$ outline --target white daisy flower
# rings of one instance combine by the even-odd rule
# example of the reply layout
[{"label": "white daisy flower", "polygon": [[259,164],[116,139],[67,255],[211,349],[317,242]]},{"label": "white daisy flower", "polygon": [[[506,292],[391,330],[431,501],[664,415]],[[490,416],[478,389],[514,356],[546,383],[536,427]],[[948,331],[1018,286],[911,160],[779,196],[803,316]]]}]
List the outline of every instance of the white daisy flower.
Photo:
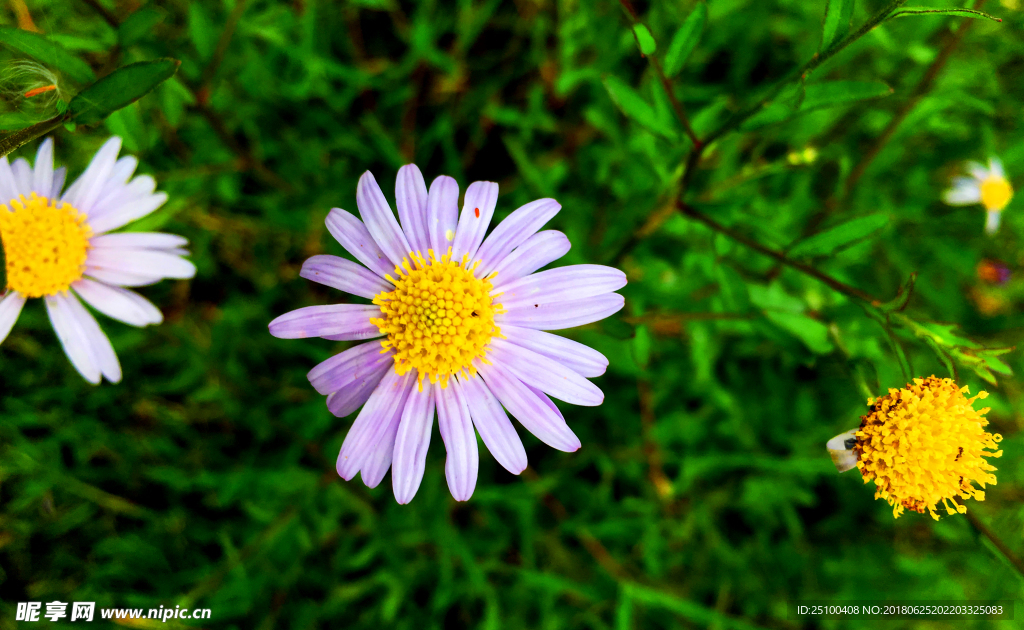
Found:
[{"label": "white daisy flower", "polygon": [[185,279],[195,276],[195,265],[185,259],[187,240],[177,235],[158,233],[110,233],[155,211],[167,201],[167,194],[154,192],[156,184],[152,176],[132,176],[138,163],[135,157],[117,158],[122,140],[113,136],[100,148],[83,174],[62,194],[66,171],[64,167],[54,168],[52,139],[42,141],[33,166],[23,158],[9,164],[6,157],[0,158],[0,229],[6,264],[6,291],[0,298],[0,344],[8,335],[28,298],[44,298],[51,323],[71,363],[86,380],[97,385],[104,378],[116,384],[123,374],[110,342],[79,298],[108,317],[139,327],[162,322],[162,312],[139,294],[125,288],[153,284],[165,278]]},{"label": "white daisy flower", "polygon": [[968,162],[967,167],[970,177],[957,177],[953,179],[952,187],[943,193],[944,202],[951,205],[967,205],[982,204],[987,210],[986,233],[993,234],[998,230],[1001,213],[1009,203],[1013,196],[1013,189],[1006,177],[1001,161],[996,158],[990,158],[988,168],[978,162]]}]

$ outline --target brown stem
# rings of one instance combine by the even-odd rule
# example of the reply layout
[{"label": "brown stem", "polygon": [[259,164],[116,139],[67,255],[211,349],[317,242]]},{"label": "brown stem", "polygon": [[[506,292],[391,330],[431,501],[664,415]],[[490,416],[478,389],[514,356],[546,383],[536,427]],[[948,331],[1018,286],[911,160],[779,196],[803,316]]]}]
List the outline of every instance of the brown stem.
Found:
[{"label": "brown stem", "polygon": [[229,16],[210,61],[204,70],[200,82],[200,91],[207,91],[212,80],[224,58],[231,40],[247,4],[247,0],[237,0],[234,8]]},{"label": "brown stem", "polygon": [[1007,545],[970,510],[965,515],[972,526],[992,543],[1015,568],[1024,577],[1024,561],[1011,551]]},{"label": "brown stem", "polygon": [[882,303],[875,297],[861,290],[837,280],[813,267],[790,259],[781,252],[769,248],[719,223],[680,201],[677,206],[681,214],[704,224],[713,230],[726,236],[756,251],[798,271],[816,279],[840,293],[875,306]]},{"label": "brown stem", "polygon": [[[897,129],[931,89],[939,73],[943,69],[954,50],[964,38],[975,19],[964,19],[952,37],[947,43],[927,70],[912,92],[910,97],[896,113],[882,133],[875,140],[852,170],[844,185],[845,194],[848,198],[852,190],[870,165],[895,134]],[[983,6],[986,0],[975,0],[973,7],[976,11]]]},{"label": "brown stem", "polygon": [[650,480],[660,498],[665,499],[672,494],[673,488],[663,469],[661,453],[654,435],[656,420],[654,413],[653,395],[649,382],[642,378],[637,380],[637,385],[645,455],[647,459]]},{"label": "brown stem", "polygon": [[116,30],[120,25],[120,23],[116,16],[109,11],[96,0],[82,0],[87,4],[101,16],[110,26]]},{"label": "brown stem", "polygon": [[[699,147],[702,143],[695,133],[682,104],[676,97],[672,88],[671,84],[657,59],[650,55],[641,55],[647,57],[648,61],[658,77],[672,105],[676,115],[694,146]],[[635,25],[642,24],[632,4],[627,0],[620,0],[620,3]],[[634,38],[637,37],[634,30]]]}]

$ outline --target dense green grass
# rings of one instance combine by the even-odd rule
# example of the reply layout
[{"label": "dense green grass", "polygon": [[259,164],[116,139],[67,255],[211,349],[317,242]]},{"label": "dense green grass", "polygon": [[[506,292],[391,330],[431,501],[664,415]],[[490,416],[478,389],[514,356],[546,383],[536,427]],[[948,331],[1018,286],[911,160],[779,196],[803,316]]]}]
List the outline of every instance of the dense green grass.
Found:
[{"label": "dense green grass", "polygon": [[[959,323],[962,335],[989,347],[1017,346],[1024,335],[1024,195],[1011,202],[998,235],[986,237],[981,207],[950,208],[939,197],[964,160],[1000,156],[1017,188],[1024,188],[1024,5],[1015,0],[984,4],[1000,23],[943,16],[908,17],[885,23],[834,56],[808,76],[804,108],[815,93],[829,106],[793,114],[794,89],[778,96],[783,107],[721,136],[683,176],[691,146],[654,71],[638,50],[628,13],[614,0],[329,1],[325,0],[36,0],[27,3],[35,24],[102,75],[125,63],[169,56],[183,61],[176,77],[99,125],[54,131],[58,158],[76,175],[107,136],[118,133],[171,201],[132,229],[171,231],[190,238],[198,277],[142,289],[166,314],[163,326],[139,330],[102,318],[126,373],[120,385],[89,386],[70,367],[38,301],[31,303],[0,352],[0,628],[14,628],[16,601],[96,601],[99,606],[199,606],[212,609],[211,628],[870,628],[873,621],[803,621],[787,618],[786,602],[799,599],[1020,599],[1021,576],[964,517],[893,516],[855,471],[837,476],[824,441],[858,424],[867,394],[906,383],[883,327],[852,299],[809,275],[814,270],[885,301],[916,271],[917,284],[905,313],[915,321]],[[422,487],[410,506],[395,505],[389,477],[375,490],[337,478],[333,462],[351,420],[332,417],[304,374],[346,344],[323,340],[279,341],[266,332],[269,320],[299,306],[340,302],[342,295],[297,277],[309,255],[342,252],[322,224],[331,206],[355,210],[355,181],[369,168],[391,198],[396,169],[413,160],[430,180],[441,174],[500,182],[499,218],[531,199],[552,195],[564,208],[551,223],[574,242],[563,262],[615,264],[627,272],[626,309],[606,322],[565,333],[602,351],[611,359],[600,408],[561,407],[584,447],[573,455],[554,451],[523,432],[531,468],[517,479],[483,453],[478,488],[469,503],[454,503],[445,484],[443,444],[435,433]],[[709,0],[702,37],[671,84],[698,136],[705,137],[816,53],[825,0]],[[1017,554],[1022,546],[1021,353],[1003,355],[1015,374],[988,384],[961,362],[959,382],[989,391],[991,429],[1005,436],[996,486],[968,508]],[[774,251],[854,218],[882,213],[884,227],[846,247],[785,266],[671,209],[679,195],[705,216]],[[677,30],[699,3],[690,0],[633,3],[657,42],[660,65]],[[929,344],[897,328],[913,376],[950,374]],[[838,103],[851,86],[814,86],[836,80],[886,83],[892,95]],[[1005,286],[980,280],[975,268],[982,259],[1002,260],[1015,274]],[[993,621],[886,621],[893,628],[984,628]],[[863,163],[895,114],[913,106],[872,161]],[[886,3],[861,0],[852,14],[855,29]],[[921,0],[935,7],[964,6],[952,0]],[[17,24],[5,2],[0,23]],[[32,156],[36,142],[14,154]],[[24,110],[39,119],[56,112]]]}]

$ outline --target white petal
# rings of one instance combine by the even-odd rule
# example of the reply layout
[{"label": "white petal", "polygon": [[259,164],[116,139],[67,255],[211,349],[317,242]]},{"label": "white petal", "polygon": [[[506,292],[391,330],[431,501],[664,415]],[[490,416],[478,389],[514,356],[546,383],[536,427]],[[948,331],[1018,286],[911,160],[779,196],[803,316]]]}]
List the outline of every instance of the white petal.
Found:
[{"label": "white petal", "polygon": [[113,270],[140,276],[150,276],[166,278],[185,279],[194,277],[196,269],[193,263],[180,257],[160,250],[138,249],[125,249],[95,248],[88,252],[86,263],[88,267]]},{"label": "white petal", "polygon": [[71,285],[87,303],[98,311],[112,318],[130,325],[141,327],[162,322],[163,318],[161,311],[150,302],[140,295],[134,292],[123,288],[112,286],[86,278],[82,278]]},{"label": "white petal", "polygon": [[135,199],[125,203],[114,210],[104,212],[97,219],[88,221],[94,233],[98,234],[117,229],[148,215],[166,203],[168,196],[162,192]]},{"label": "white petal", "polygon": [[103,376],[113,383],[119,383],[122,377],[121,367],[109,339],[100,328],[96,320],[73,294],[69,292],[64,297],[78,325]]},{"label": "white petal", "polygon": [[94,203],[105,186],[113,168],[121,147],[121,139],[114,135],[96,153],[89,165],[73,186],[73,193],[67,195],[64,200],[80,211],[87,215],[91,215]]},{"label": "white petal", "polygon": [[982,164],[974,161],[971,161],[966,163],[967,170],[971,176],[979,181],[983,181],[991,175],[990,171]]},{"label": "white petal", "polygon": [[0,300],[0,344],[4,341],[15,324],[26,301],[25,297],[17,292],[12,291]]},{"label": "white petal", "polygon": [[10,201],[18,198],[21,193],[18,188],[13,172],[6,156],[0,158],[0,205],[8,206]]},{"label": "white petal", "polygon": [[53,156],[53,142],[52,138],[46,138],[39,146],[35,160],[32,185],[32,190],[42,197],[49,197],[52,191],[54,171]]},{"label": "white petal", "polygon": [[23,158],[18,158],[11,166],[14,176],[17,188],[22,195],[29,197],[32,190],[32,185],[33,171],[27,160]]},{"label": "white petal", "polygon": [[1001,216],[1001,210],[987,210],[985,232],[988,234],[995,234],[999,228]]},{"label": "white petal", "polygon": [[131,287],[148,286],[156,283],[163,279],[161,277],[128,273],[113,269],[108,269],[86,265],[85,271],[85,275],[105,283],[118,286]]},{"label": "white petal", "polygon": [[1006,179],[1005,171],[1002,163],[1000,159],[995,157],[989,158],[989,165],[990,173],[994,176],[1001,179]]},{"label": "white petal", "polygon": [[64,350],[75,369],[90,383],[99,384],[102,377],[97,361],[93,354],[90,346],[67,299],[59,295],[45,296],[45,301],[49,318]]},{"label": "white petal", "polygon": [[953,180],[953,187],[947,190],[943,194],[943,201],[950,205],[971,205],[981,202],[981,194],[979,182],[973,178],[959,177]]}]

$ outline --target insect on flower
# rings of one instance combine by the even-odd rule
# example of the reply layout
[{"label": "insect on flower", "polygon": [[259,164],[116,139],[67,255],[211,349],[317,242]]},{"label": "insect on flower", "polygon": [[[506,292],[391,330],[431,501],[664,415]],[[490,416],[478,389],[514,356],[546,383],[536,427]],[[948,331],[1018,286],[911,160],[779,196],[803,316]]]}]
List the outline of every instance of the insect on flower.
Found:
[{"label": "insect on flower", "polygon": [[301,276],[366,299],[373,303],[306,307],[282,315],[269,324],[271,334],[280,338],[320,337],[333,340],[375,340],[357,345],[316,366],[307,376],[315,389],[327,397],[327,407],[340,418],[362,408],[345,438],[337,462],[338,475],[349,481],[359,472],[368,487],[377,487],[391,466],[395,499],[403,505],[413,499],[422,480],[435,410],[440,433],[448,455],[444,471],[454,499],[468,500],[474,492],[478,470],[477,433],[498,462],[515,475],[527,467],[526,451],[505,410],[542,441],[560,451],[573,452],[582,445],[549,396],[574,404],[594,407],[603,403],[603,393],[587,379],[603,375],[608,359],[588,346],[545,332],[593,323],[622,309],[625,299],[615,292],[627,283],[623,271],[599,265],[574,265],[537,272],[569,251],[570,242],[560,231],[539,231],[562,207],[553,199],[540,199],[522,206],[486,235],[499,197],[496,182],[473,182],[466,191],[461,216],[458,209],[459,186],[450,176],[437,177],[428,190],[417,166],[408,165],[399,170],[396,188],[398,222],[373,176],[367,171],[358,182],[356,201],[362,220],[339,208],[331,210],[326,221],[329,232],[362,265],[334,256],[313,256],[303,266]]}]

